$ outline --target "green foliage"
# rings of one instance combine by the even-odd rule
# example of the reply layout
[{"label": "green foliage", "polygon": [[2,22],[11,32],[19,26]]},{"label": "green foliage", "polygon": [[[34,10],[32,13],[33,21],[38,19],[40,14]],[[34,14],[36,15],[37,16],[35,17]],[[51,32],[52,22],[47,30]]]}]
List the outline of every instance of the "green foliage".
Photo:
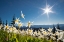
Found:
[{"label": "green foliage", "polygon": [[24,35],[12,33],[7,33],[6,31],[2,30],[0,30],[0,42],[52,42],[52,40],[46,40],[45,38],[43,39],[39,39],[39,38],[28,35]]}]

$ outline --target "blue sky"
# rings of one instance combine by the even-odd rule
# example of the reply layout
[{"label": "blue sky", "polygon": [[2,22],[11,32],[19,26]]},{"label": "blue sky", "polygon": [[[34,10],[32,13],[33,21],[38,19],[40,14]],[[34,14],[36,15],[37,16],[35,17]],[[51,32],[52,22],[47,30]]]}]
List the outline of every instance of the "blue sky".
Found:
[{"label": "blue sky", "polygon": [[[31,21],[31,22],[34,21],[34,23],[33,23],[34,25],[43,25],[43,24],[56,24],[59,23],[59,24],[64,24],[64,0],[0,0],[0,16],[2,18],[2,21],[4,21],[5,22],[7,19],[9,24],[12,21],[12,18],[15,13],[15,15],[16,17],[19,18],[21,14],[21,10],[25,16],[25,20],[23,18],[20,18],[20,19],[25,25],[28,21]],[[47,3],[48,5],[53,6],[52,10],[54,13],[49,13],[49,20],[46,14],[43,15],[40,15],[43,14],[44,11],[39,8],[45,8],[46,7],[46,1],[47,1]],[[54,6],[53,5],[54,5]]]}]

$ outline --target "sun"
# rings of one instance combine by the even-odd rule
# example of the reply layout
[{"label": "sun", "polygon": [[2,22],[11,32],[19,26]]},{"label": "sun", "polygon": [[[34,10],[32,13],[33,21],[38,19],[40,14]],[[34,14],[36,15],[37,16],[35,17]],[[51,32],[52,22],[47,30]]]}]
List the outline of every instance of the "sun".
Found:
[{"label": "sun", "polygon": [[49,17],[49,13],[53,13],[52,8],[54,7],[46,4],[46,7],[44,8],[40,8],[45,12],[42,14],[47,14],[48,19]]}]

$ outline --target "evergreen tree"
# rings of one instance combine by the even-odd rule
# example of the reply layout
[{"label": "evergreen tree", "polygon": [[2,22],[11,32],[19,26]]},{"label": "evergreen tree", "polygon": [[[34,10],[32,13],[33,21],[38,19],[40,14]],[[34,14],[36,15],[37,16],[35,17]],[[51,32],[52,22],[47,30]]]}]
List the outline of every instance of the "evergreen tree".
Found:
[{"label": "evergreen tree", "polygon": [[54,24],[53,27],[53,31],[52,29],[53,34],[54,34],[56,30]]},{"label": "evergreen tree", "polygon": [[15,16],[14,14],[13,19],[11,24],[14,26],[15,22]]},{"label": "evergreen tree", "polygon": [[2,21],[0,17],[0,26],[2,23]]},{"label": "evergreen tree", "polygon": [[60,27],[58,23],[57,25],[57,29],[60,29]]},{"label": "evergreen tree", "polygon": [[2,24],[3,26],[4,29],[4,20]]},{"label": "evergreen tree", "polygon": [[6,21],[6,27],[7,25],[7,19]]}]

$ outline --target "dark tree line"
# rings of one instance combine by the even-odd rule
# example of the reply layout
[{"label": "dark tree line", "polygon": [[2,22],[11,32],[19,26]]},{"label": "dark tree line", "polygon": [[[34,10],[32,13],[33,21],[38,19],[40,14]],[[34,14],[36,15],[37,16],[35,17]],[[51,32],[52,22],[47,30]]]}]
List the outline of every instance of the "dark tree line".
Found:
[{"label": "dark tree line", "polygon": [[12,25],[15,26],[15,13],[11,22]]},{"label": "dark tree line", "polygon": [[2,23],[2,21],[0,17],[0,26]]},{"label": "dark tree line", "polygon": [[[14,26],[15,26],[15,19],[16,21],[15,17],[15,13],[13,17],[13,18],[10,24]],[[4,21],[3,23],[0,17],[0,26],[2,24],[4,28]],[[52,32],[55,33],[56,29],[54,25],[53,24],[53,28]],[[60,27],[58,23],[57,25],[57,29],[61,30],[60,29]],[[8,22],[6,19],[6,24],[5,24],[7,27]]]},{"label": "dark tree line", "polygon": [[[13,17],[13,18],[10,24],[14,26],[15,26],[15,13]],[[8,23],[7,19],[6,22],[5,24],[4,21],[2,23],[1,17],[0,19],[0,25],[3,25],[4,28],[4,24],[6,25],[6,27]]]},{"label": "dark tree line", "polygon": [[[53,26],[53,31],[52,29],[53,35],[55,33],[56,29],[54,25]],[[57,25],[57,29],[60,30],[60,27],[58,23]]]}]

